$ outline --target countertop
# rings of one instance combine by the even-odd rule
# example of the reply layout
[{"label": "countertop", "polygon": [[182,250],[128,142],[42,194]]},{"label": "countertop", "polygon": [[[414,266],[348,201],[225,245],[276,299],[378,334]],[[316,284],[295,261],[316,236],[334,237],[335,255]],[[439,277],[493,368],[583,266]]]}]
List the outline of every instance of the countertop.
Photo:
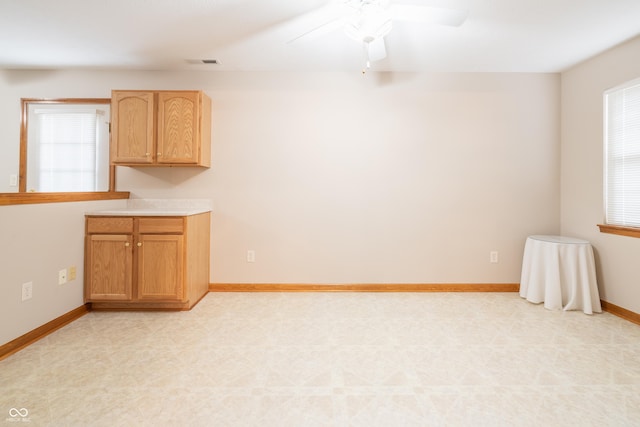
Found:
[{"label": "countertop", "polygon": [[131,199],[127,201],[127,206],[121,208],[107,209],[86,212],[85,214],[91,216],[189,216],[212,211],[211,201],[206,199]]}]

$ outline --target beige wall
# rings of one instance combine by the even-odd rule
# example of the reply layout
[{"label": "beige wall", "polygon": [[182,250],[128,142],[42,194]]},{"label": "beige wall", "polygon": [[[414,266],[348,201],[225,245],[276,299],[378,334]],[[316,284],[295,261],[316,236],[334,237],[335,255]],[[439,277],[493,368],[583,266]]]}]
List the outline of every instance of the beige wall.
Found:
[{"label": "beige wall", "polygon": [[[528,234],[554,234],[560,231],[559,75],[549,74],[449,74],[247,73],[83,71],[29,72],[5,71],[0,74],[0,115],[0,149],[9,154],[17,142],[17,121],[20,97],[109,97],[111,89],[204,89],[213,99],[213,166],[210,170],[118,168],[119,189],[132,191],[134,197],[207,198],[214,202],[211,282],[320,283],[518,283],[524,242]],[[0,207],[2,270],[13,272],[0,283],[0,343],[6,342],[82,304],[81,281],[60,287],[56,283],[57,269],[82,262],[82,213],[98,203],[73,203],[42,206]],[[20,303],[20,283],[34,279],[34,300]],[[500,251],[500,263],[489,264],[489,251]],[[256,263],[246,263],[246,250],[256,250]],[[38,265],[48,266],[37,281],[33,278]]]},{"label": "beige wall", "polygon": [[[90,202],[30,205],[0,206],[0,269],[2,273],[0,281],[0,345],[26,333],[82,305],[83,301],[83,253],[84,211],[119,206],[125,201],[105,201],[103,202]],[[77,266],[77,279],[58,286],[58,271],[72,266]],[[33,299],[21,302],[21,285],[26,282],[33,282]]]},{"label": "beige wall", "polygon": [[603,91],[640,76],[640,37],[615,48],[562,73],[562,122],[561,229],[563,234],[578,236],[590,240],[595,249],[600,293],[602,299],[635,312],[640,312],[640,272],[637,263],[640,258],[640,239],[600,233],[596,225],[604,221],[603,188]]}]

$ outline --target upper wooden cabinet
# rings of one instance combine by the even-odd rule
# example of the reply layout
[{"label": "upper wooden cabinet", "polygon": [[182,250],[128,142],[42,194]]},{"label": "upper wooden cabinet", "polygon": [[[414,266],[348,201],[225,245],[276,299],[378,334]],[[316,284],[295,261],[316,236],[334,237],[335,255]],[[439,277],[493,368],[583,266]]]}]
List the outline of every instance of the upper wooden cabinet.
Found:
[{"label": "upper wooden cabinet", "polygon": [[112,126],[111,131],[111,163],[116,165],[139,166],[188,166],[211,167],[211,99],[201,91],[134,91],[112,90],[111,107]]}]

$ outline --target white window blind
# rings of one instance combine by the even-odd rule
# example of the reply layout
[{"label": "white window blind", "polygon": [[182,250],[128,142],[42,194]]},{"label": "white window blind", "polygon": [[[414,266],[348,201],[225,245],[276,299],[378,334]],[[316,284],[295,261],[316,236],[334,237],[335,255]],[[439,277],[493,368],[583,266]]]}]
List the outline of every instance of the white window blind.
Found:
[{"label": "white window blind", "polygon": [[605,212],[607,224],[625,226],[640,227],[640,78],[621,86],[605,92],[604,98],[605,130]]},{"label": "white window blind", "polygon": [[105,140],[104,132],[106,127],[104,111],[82,107],[74,108],[67,105],[40,105],[31,112],[28,149],[29,153],[28,185],[31,190],[41,192],[67,192],[106,191],[108,187],[108,159],[105,155],[105,147],[108,147],[108,129]]}]

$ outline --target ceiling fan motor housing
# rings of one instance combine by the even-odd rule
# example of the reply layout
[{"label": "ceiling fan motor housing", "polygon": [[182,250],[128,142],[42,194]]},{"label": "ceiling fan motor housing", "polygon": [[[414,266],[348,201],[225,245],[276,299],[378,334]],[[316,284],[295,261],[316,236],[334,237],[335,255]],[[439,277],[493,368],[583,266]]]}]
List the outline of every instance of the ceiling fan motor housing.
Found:
[{"label": "ceiling fan motor housing", "polygon": [[392,30],[392,17],[388,10],[381,5],[380,2],[373,0],[354,0],[347,3],[355,9],[353,14],[347,17],[344,28],[345,33],[351,38],[357,41],[362,42],[369,43],[376,39],[386,36]]}]

